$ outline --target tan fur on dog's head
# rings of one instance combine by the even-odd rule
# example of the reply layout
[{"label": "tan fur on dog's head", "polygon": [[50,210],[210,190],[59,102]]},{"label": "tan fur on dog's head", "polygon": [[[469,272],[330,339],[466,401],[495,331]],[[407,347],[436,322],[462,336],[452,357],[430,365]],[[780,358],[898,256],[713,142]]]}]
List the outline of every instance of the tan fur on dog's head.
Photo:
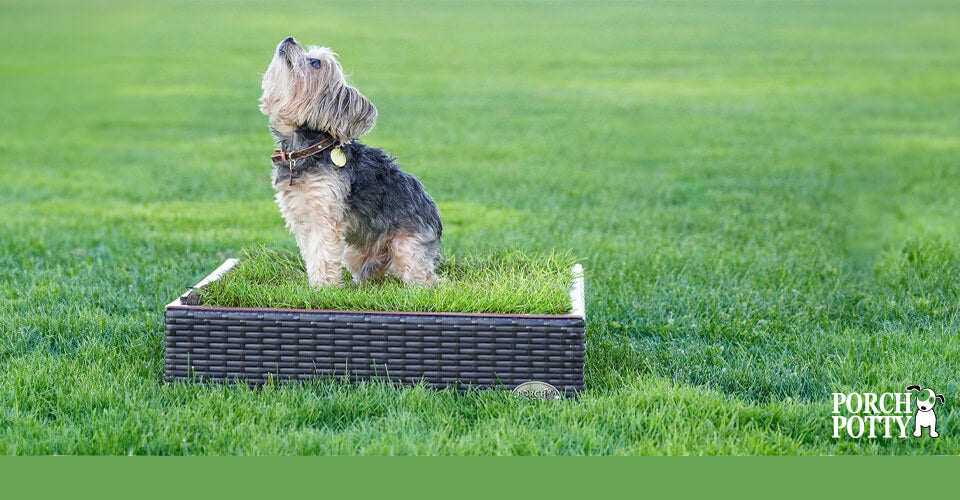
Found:
[{"label": "tan fur on dog's head", "polygon": [[342,68],[330,48],[311,46],[307,51],[291,37],[281,42],[263,78],[260,110],[270,117],[272,127],[281,134],[288,134],[300,127],[326,132],[342,142],[348,142],[372,130],[377,120],[377,108],[358,91],[346,83]]}]

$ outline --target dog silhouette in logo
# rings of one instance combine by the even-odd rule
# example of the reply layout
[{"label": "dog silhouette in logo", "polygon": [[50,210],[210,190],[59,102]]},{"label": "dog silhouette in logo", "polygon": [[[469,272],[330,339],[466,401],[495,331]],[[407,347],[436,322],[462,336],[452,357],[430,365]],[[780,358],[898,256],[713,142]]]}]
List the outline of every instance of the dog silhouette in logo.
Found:
[{"label": "dog silhouette in logo", "polygon": [[915,402],[918,409],[914,419],[915,425],[913,436],[918,437],[922,436],[922,428],[929,428],[929,436],[936,439],[939,435],[936,429],[936,424],[937,418],[933,409],[938,399],[941,403],[945,403],[945,397],[941,394],[937,394],[932,389],[926,388],[922,388],[918,385],[909,385],[906,390],[914,390],[918,392]]}]

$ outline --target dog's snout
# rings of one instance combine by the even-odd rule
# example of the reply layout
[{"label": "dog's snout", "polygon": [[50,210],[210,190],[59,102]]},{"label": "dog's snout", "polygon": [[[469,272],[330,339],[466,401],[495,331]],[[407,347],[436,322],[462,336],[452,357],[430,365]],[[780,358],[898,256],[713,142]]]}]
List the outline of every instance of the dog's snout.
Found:
[{"label": "dog's snout", "polygon": [[278,45],[277,54],[287,60],[288,64],[290,64],[290,57],[301,50],[299,43],[292,37],[287,37]]},{"label": "dog's snout", "polygon": [[287,37],[280,43],[277,49],[277,54],[282,57],[288,60],[289,65],[289,54],[293,48],[297,46],[296,40],[292,37]]}]

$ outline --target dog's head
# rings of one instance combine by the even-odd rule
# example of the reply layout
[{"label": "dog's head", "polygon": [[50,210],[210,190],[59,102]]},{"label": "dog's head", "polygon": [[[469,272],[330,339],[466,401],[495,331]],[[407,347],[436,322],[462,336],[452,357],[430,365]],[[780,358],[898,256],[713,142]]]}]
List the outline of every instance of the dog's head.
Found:
[{"label": "dog's head", "polygon": [[944,396],[940,394],[936,394],[932,389],[926,388],[922,388],[917,385],[912,385],[907,387],[907,390],[916,390],[918,393],[915,399],[915,403],[919,411],[931,411],[939,399],[940,402],[945,402]]},{"label": "dog's head", "polygon": [[278,132],[287,134],[300,127],[327,132],[341,142],[348,142],[373,129],[377,116],[377,108],[358,91],[346,83],[342,69],[333,52],[329,48],[312,46],[305,50],[297,41],[290,37],[280,43],[268,68],[263,77],[260,110],[270,117],[272,127]]}]

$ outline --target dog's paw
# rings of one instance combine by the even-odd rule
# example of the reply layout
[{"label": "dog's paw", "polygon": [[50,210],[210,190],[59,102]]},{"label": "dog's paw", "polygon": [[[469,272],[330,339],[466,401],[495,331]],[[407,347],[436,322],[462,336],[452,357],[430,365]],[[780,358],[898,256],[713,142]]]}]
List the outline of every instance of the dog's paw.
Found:
[{"label": "dog's paw", "polygon": [[339,286],[343,285],[343,280],[339,277],[323,277],[311,278],[309,281],[310,286],[317,288],[321,288],[335,286]]}]

